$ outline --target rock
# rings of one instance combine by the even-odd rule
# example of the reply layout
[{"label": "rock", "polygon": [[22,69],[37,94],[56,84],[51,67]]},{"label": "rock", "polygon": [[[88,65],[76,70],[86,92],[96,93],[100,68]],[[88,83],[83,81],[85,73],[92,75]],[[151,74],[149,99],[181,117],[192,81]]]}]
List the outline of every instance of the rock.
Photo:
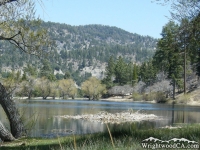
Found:
[{"label": "rock", "polygon": [[157,116],[153,114],[151,114],[139,113],[139,111],[135,112],[132,111],[134,110],[130,110],[123,112],[119,113],[111,114],[113,113],[104,112],[100,112],[96,114],[90,114],[80,115],[72,116],[66,115],[62,116],[58,116],[56,117],[60,117],[68,119],[81,119],[90,121],[94,122],[93,121],[104,123],[118,123],[116,124],[127,122],[132,122],[148,120],[159,120],[163,118]]}]

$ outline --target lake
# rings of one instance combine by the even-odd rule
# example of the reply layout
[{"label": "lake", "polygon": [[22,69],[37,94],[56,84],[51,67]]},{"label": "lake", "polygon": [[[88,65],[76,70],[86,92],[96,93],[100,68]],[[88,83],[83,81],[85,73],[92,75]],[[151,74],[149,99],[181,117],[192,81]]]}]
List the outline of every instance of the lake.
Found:
[{"label": "lake", "polygon": [[[174,124],[183,123],[200,123],[200,106],[167,105],[169,104],[158,104],[134,102],[120,102],[98,101],[76,100],[30,100],[28,101],[22,100],[17,101],[17,106],[20,110],[28,130],[28,135],[32,137],[50,137],[71,135],[73,130],[73,134],[82,134],[100,132],[106,131],[107,129],[105,125],[98,122],[93,122],[81,120],[68,120],[63,118],[55,117],[61,115],[70,115],[93,114],[97,113],[100,111],[106,111],[112,113],[126,111],[129,109],[131,109],[136,112],[136,111],[141,110],[140,112],[150,114],[154,114],[160,116],[164,118],[163,120],[153,121],[146,121],[133,123],[138,129],[145,128],[155,128],[167,126]],[[1,107],[0,109],[0,120],[9,128],[8,122]],[[123,123],[125,124],[117,125],[119,124],[110,125],[111,130],[118,128],[125,128],[131,125],[128,123]]]}]

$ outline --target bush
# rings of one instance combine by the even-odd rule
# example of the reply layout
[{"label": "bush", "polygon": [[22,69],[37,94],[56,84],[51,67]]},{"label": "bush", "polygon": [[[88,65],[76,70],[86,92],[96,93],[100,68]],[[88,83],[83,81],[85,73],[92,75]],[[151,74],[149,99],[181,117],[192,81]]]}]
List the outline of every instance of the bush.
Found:
[{"label": "bush", "polygon": [[144,94],[143,97],[144,100],[147,101],[151,101],[155,100],[155,93],[147,93],[149,94]]},{"label": "bush", "polygon": [[166,96],[164,92],[156,92],[156,96],[155,101],[156,99],[157,103],[165,103],[167,99],[166,100]]},{"label": "bush", "polygon": [[141,94],[134,92],[132,95],[133,101],[139,101],[143,100],[143,96]]},{"label": "bush", "polygon": [[150,93],[143,95],[143,99],[146,101],[153,101],[154,100],[158,103],[162,103],[166,102],[166,97],[164,92],[150,92]]},{"label": "bush", "polygon": [[176,101],[178,102],[176,103],[186,104],[187,104],[187,103],[190,99],[189,100],[190,95],[186,94],[187,95],[183,95],[179,97]]}]

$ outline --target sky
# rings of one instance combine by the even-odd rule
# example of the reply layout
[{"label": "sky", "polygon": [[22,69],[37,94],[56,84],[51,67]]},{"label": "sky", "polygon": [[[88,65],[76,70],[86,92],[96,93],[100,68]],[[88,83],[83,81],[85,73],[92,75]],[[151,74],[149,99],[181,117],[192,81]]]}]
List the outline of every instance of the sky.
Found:
[{"label": "sky", "polygon": [[167,5],[165,6],[160,5],[155,2],[150,2],[153,0],[43,0],[43,4],[36,2],[36,16],[39,16],[42,20],[47,21],[62,23],[78,26],[79,25],[98,24],[103,25],[114,26],[122,29],[132,33],[136,33],[145,36],[147,35],[156,38],[161,38],[160,34],[164,25],[169,21],[170,14],[169,12],[170,6]]}]

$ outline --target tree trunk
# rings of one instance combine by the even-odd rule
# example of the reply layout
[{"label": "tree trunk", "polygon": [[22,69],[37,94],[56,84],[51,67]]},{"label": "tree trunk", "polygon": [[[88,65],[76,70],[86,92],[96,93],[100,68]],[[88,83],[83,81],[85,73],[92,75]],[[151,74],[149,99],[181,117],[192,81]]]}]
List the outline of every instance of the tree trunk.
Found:
[{"label": "tree trunk", "polygon": [[[10,124],[10,129],[13,136],[13,137],[17,138],[21,137],[24,133],[25,129],[24,131],[24,124],[23,124],[18,111],[16,107],[16,105],[12,99],[10,98],[10,94],[8,94],[6,90],[2,84],[0,82],[0,103],[2,106],[6,114]],[[0,131],[1,133],[1,129]]]},{"label": "tree trunk", "polygon": [[11,141],[15,140],[15,139],[12,135],[4,126],[0,120],[0,139],[3,141]]},{"label": "tree trunk", "polygon": [[32,91],[28,92],[28,99],[30,100],[31,99]]},{"label": "tree trunk", "polygon": [[175,80],[173,80],[173,99],[175,99],[175,92],[176,84]]},{"label": "tree trunk", "polygon": [[186,44],[185,46],[186,42],[185,40],[186,40],[184,36],[184,94],[186,94]]}]

